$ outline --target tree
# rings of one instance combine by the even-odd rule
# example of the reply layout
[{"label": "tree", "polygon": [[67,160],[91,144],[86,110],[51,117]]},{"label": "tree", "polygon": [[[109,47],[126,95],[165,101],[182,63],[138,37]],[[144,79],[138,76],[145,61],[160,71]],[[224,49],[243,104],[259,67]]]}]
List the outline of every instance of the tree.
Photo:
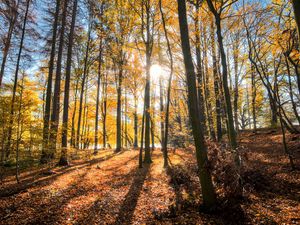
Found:
[{"label": "tree", "polygon": [[188,99],[189,113],[192,126],[193,135],[196,149],[196,154],[197,162],[199,170],[199,176],[201,184],[203,197],[203,202],[206,207],[213,207],[216,203],[216,199],[210,172],[207,166],[208,162],[207,154],[207,150],[204,141],[203,131],[201,127],[201,122],[198,116],[199,114],[199,106],[197,96],[196,81],[196,77],[190,49],[189,34],[186,13],[186,5],[185,0],[177,0],[178,6],[179,23],[180,29],[182,50],[183,54],[185,67],[187,84],[188,94]]},{"label": "tree", "polygon": [[54,17],[52,32],[51,49],[49,64],[49,69],[47,83],[46,100],[44,113],[44,117],[43,138],[43,143],[42,154],[40,162],[42,163],[46,163],[48,162],[50,158],[49,145],[49,125],[51,106],[52,85],[54,66],[54,62],[56,46],[56,40],[58,25],[59,14],[60,8],[60,4],[61,0],[57,0],[56,3],[56,7]]},{"label": "tree", "polygon": [[79,111],[78,118],[77,126],[76,145],[75,143],[76,148],[79,148],[81,140],[82,140],[82,135],[80,134],[81,128],[82,112],[83,108],[83,104],[84,92],[86,81],[88,74],[88,66],[90,47],[91,41],[92,23],[91,19],[92,21],[91,15],[89,15],[89,22],[88,20],[89,25],[87,35],[87,40],[86,45],[84,62],[84,66],[81,84],[80,99],[79,107]]},{"label": "tree", "polygon": [[173,60],[173,56],[170,43],[168,32],[166,27],[166,23],[165,18],[162,7],[162,2],[163,1],[159,0],[159,5],[163,27],[164,32],[167,43],[168,53],[170,61],[170,72],[168,84],[167,95],[166,109],[165,128],[165,132],[163,140],[164,140],[163,144],[164,162],[164,167],[168,167],[168,154],[167,147],[168,143],[169,127],[169,116],[170,106],[171,92],[171,88],[173,75],[174,65]]},{"label": "tree", "polygon": [[[236,150],[237,146],[236,136],[236,132],[234,128],[233,116],[232,109],[230,93],[228,86],[228,69],[226,56],[223,41],[222,31],[221,24],[221,19],[222,11],[237,1],[228,1],[222,2],[221,7],[220,5],[218,10],[216,7],[213,3],[212,0],[207,0],[207,3],[211,12],[212,12],[215,18],[216,27],[217,31],[217,35],[220,52],[221,59],[222,65],[222,78],[223,89],[225,97],[227,120],[228,130],[230,143],[233,150]],[[240,156],[236,155],[236,159],[238,164],[239,164],[239,157]]]},{"label": "tree", "polygon": [[4,72],[10,47],[11,47],[11,42],[13,34],[17,20],[19,7],[20,1],[18,0],[17,2],[13,1],[7,1],[3,3],[7,4],[8,12],[6,16],[9,22],[9,26],[6,37],[4,41],[4,46],[2,55],[2,59],[0,71],[0,87],[1,87],[4,74]]},{"label": "tree", "polygon": [[71,25],[69,35],[69,37],[67,55],[66,76],[65,81],[64,102],[63,114],[62,135],[62,151],[60,161],[59,160],[59,165],[64,166],[69,164],[68,161],[67,157],[68,137],[68,128],[69,108],[69,102],[70,82],[71,70],[73,43],[75,26],[77,10],[77,0],[74,0],[73,4],[72,17]]},{"label": "tree", "polygon": [[62,66],[63,54],[64,45],[65,41],[64,39],[64,35],[66,24],[67,9],[69,0],[64,0],[63,5],[62,17],[62,21],[60,33],[59,47],[58,49],[57,58],[56,73],[54,91],[52,109],[50,129],[50,134],[49,138],[50,142],[50,149],[51,151],[49,156],[51,160],[52,159],[54,158],[54,153],[56,150],[58,131],[59,123],[60,105],[61,83]]},{"label": "tree", "polygon": [[8,130],[8,138],[6,146],[6,157],[8,158],[10,154],[11,142],[13,128],[13,124],[15,109],[16,92],[17,90],[18,80],[20,65],[22,54],[24,42],[25,35],[27,22],[28,18],[29,7],[30,7],[31,0],[26,0],[26,6],[23,23],[20,44],[18,53],[16,66],[14,78],[14,83],[12,93],[12,98],[10,108],[10,116]]},{"label": "tree", "polygon": [[220,98],[222,97],[220,91],[220,84],[218,72],[217,61],[216,49],[215,42],[215,29],[214,24],[212,19],[211,21],[211,44],[212,56],[213,68],[214,88],[215,99],[216,119],[217,137],[216,137],[218,142],[221,141],[222,137],[222,130],[221,111],[221,102]]}]

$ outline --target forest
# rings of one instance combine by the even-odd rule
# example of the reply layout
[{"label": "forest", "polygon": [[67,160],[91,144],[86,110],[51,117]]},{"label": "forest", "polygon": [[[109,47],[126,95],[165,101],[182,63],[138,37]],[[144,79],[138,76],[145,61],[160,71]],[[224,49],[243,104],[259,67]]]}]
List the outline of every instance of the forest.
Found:
[{"label": "forest", "polygon": [[21,224],[246,224],[300,224],[300,0],[44,0],[0,0],[0,225]]}]

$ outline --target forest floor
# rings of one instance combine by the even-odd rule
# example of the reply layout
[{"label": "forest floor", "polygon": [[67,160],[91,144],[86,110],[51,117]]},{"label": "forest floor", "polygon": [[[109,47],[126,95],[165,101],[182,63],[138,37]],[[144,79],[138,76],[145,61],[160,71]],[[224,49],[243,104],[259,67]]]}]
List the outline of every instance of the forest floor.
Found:
[{"label": "forest floor", "polygon": [[299,169],[300,137],[289,135],[289,147],[295,153],[298,170],[291,171],[286,157],[283,152],[280,133],[262,129],[257,135],[250,132],[243,132],[240,137],[240,143],[245,153],[244,161],[247,166],[247,172],[244,178],[244,183],[247,188],[245,196],[241,199],[220,199],[220,209],[213,213],[205,213],[198,209],[201,203],[201,192],[199,188],[199,181],[194,170],[190,170],[190,166],[195,164],[194,152],[192,148],[170,151],[171,169],[165,170],[162,166],[162,152],[158,149],[154,150],[152,157],[154,163],[141,169],[137,169],[138,161],[138,150],[125,150],[117,154],[110,150],[102,150],[97,157],[87,161],[73,161],[69,167],[54,167],[51,173],[45,173],[46,170],[41,168],[21,173],[21,183],[17,185],[14,176],[7,176],[0,186],[0,224],[93,224],[300,224],[300,174]]}]

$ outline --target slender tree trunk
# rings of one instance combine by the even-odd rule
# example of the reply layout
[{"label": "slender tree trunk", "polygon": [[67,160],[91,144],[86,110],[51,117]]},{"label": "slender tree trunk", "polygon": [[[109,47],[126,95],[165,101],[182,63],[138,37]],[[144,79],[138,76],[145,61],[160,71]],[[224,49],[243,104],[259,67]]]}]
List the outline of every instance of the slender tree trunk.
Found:
[{"label": "slender tree trunk", "polygon": [[25,78],[25,74],[23,74],[20,93],[19,105],[18,110],[17,135],[16,152],[16,179],[18,184],[19,182],[19,162],[19,148],[22,137],[23,129],[23,124],[21,120],[22,109],[23,99],[24,82]]},{"label": "slender tree trunk", "polygon": [[256,97],[257,93],[256,86],[255,73],[255,69],[252,63],[251,64],[251,88],[252,104],[252,110],[253,126],[253,127],[255,133],[257,129],[257,125],[256,110]]},{"label": "slender tree trunk", "polygon": [[151,148],[153,152],[155,148],[155,138],[154,134],[155,130],[155,126],[154,122],[155,120],[154,116],[155,114],[153,113],[150,118],[150,123],[151,121],[150,125],[151,125],[150,129],[151,133],[151,141],[152,145]]},{"label": "slender tree trunk", "polygon": [[125,147],[128,148],[128,123],[127,119],[128,107],[127,109],[128,104],[127,91],[125,87],[125,104],[124,115],[125,131]]},{"label": "slender tree trunk", "polygon": [[210,83],[208,67],[208,62],[207,51],[208,53],[207,46],[207,39],[206,28],[204,28],[203,32],[203,36],[204,50],[203,57],[204,63],[203,61],[204,67],[204,71],[203,75],[204,81],[203,85],[204,89],[206,110],[207,114],[207,119],[209,131],[210,138],[215,141],[216,139],[215,135],[215,131],[213,127],[212,112],[212,108],[210,100],[210,96],[209,83]]},{"label": "slender tree trunk", "polygon": [[98,71],[97,88],[96,106],[95,124],[95,130],[94,147],[94,154],[95,156],[98,152],[98,131],[99,115],[99,111],[100,93],[100,88],[101,76],[102,56],[102,37],[100,37],[99,44],[99,48],[98,65]]},{"label": "slender tree trunk", "polygon": [[151,118],[150,111],[151,111],[150,104],[150,73],[151,61],[153,38],[153,34],[151,34],[151,23],[150,18],[151,14],[150,9],[150,1],[148,0],[142,4],[145,4],[146,22],[145,26],[146,28],[146,37],[145,41],[146,53],[146,77],[145,98],[145,153],[144,162],[146,163],[150,163],[152,162],[151,158],[150,145],[151,125],[150,127],[151,120]]},{"label": "slender tree trunk", "polygon": [[81,134],[80,136],[81,128],[81,123],[83,106],[84,90],[85,85],[88,74],[88,63],[90,47],[91,31],[91,21],[89,21],[88,36],[87,44],[86,48],[84,64],[84,70],[82,79],[80,97],[79,107],[78,122],[77,127],[76,144],[76,148],[79,148],[80,143],[81,139]]},{"label": "slender tree trunk", "polygon": [[165,128],[165,124],[164,119],[166,115],[165,116],[164,107],[164,93],[162,81],[162,79],[160,76],[159,81],[159,88],[160,104],[160,117],[161,121],[160,122],[161,140],[161,144],[162,150],[164,145]]},{"label": "slender tree trunk", "polygon": [[52,83],[53,78],[54,64],[56,45],[56,40],[58,24],[59,15],[60,7],[61,0],[56,0],[56,7],[54,17],[51,45],[50,59],[49,62],[49,69],[47,83],[46,99],[44,115],[43,128],[43,145],[41,158],[40,162],[44,164],[45,163],[46,163],[50,160],[49,143],[49,130],[50,124],[49,124],[51,108]]},{"label": "slender tree trunk", "polygon": [[105,80],[103,80],[102,85],[102,94],[103,98],[102,109],[102,137],[103,147],[105,150],[106,146],[107,139],[106,124],[107,106],[107,75],[105,75]]},{"label": "slender tree trunk", "polygon": [[69,36],[68,49],[67,55],[66,74],[65,82],[64,99],[63,117],[62,132],[62,150],[59,165],[64,166],[68,165],[67,151],[68,143],[67,139],[68,135],[68,128],[69,108],[69,103],[70,83],[71,68],[72,58],[73,44],[74,36],[74,32],[76,19],[77,9],[77,0],[74,0],[73,5],[72,18]]},{"label": "slender tree trunk", "polygon": [[79,78],[76,78],[75,93],[74,103],[74,107],[72,116],[71,135],[71,139],[70,143],[72,147],[75,147],[76,142],[75,139],[76,141],[75,134],[75,120],[77,105],[77,98],[79,82]]},{"label": "slender tree trunk", "polygon": [[206,120],[204,98],[203,94],[204,90],[203,77],[204,72],[202,64],[201,50],[200,47],[201,43],[200,42],[200,33],[199,14],[199,2],[197,2],[196,7],[196,14],[194,19],[195,27],[195,37],[196,43],[195,41],[196,49],[196,62],[197,68],[196,66],[197,75],[196,73],[197,79],[197,86],[199,102],[200,117],[204,133],[205,135],[207,132]]},{"label": "slender tree trunk", "polygon": [[300,125],[300,118],[297,110],[297,106],[295,101],[294,99],[294,95],[292,87],[291,75],[289,62],[286,56],[285,57],[285,61],[287,69],[288,80],[289,88],[289,93],[291,100],[292,106],[294,113],[299,125]]},{"label": "slender tree trunk", "polygon": [[212,53],[213,71],[214,85],[215,101],[216,115],[216,119],[217,137],[217,141],[220,142],[222,138],[222,130],[221,111],[221,102],[220,98],[221,98],[219,87],[220,84],[219,79],[217,64],[217,60],[215,42],[215,36],[214,34],[215,30],[213,20],[211,20],[211,37]]},{"label": "slender tree trunk", "polygon": [[196,76],[194,71],[194,67],[191,54],[189,39],[189,34],[187,21],[186,10],[186,5],[185,0],[177,0],[178,4],[178,10],[180,30],[181,38],[181,42],[184,59],[188,91],[189,114],[190,116],[195,144],[196,150],[196,156],[199,169],[199,176],[202,188],[203,202],[206,207],[213,207],[216,203],[216,199],[214,189],[212,182],[211,175],[207,165],[208,165],[207,151],[206,146],[204,142],[203,130],[201,128],[201,122],[199,118],[199,108],[197,97],[196,80]]},{"label": "slender tree trunk", "polygon": [[298,93],[300,94],[300,73],[299,71],[298,64],[295,62],[294,61],[291,57],[287,56],[289,61],[291,62],[294,68],[297,80]]},{"label": "slender tree trunk", "polygon": [[2,55],[2,59],[0,71],[0,89],[1,87],[3,78],[8,55],[11,44],[12,37],[15,26],[15,25],[17,18],[19,6],[20,1],[18,0],[16,5],[15,6],[11,6],[10,9],[12,15],[11,16],[9,26],[7,33],[7,35],[4,41],[4,46]]},{"label": "slender tree trunk", "polygon": [[234,48],[233,46],[234,71],[234,92],[234,117],[235,129],[237,133],[239,129],[238,112],[238,108],[239,90],[239,74],[238,67],[239,47],[239,38],[237,34],[233,44]]},{"label": "slender tree trunk", "polygon": [[[234,124],[232,110],[230,92],[228,86],[228,70],[226,56],[223,41],[221,23],[221,18],[214,8],[214,6],[211,0],[208,0],[207,2],[211,11],[212,11],[215,17],[216,28],[217,30],[217,34],[219,46],[221,58],[223,77],[222,81],[223,85],[223,89],[225,97],[225,102],[227,115],[227,119],[229,138],[232,149],[236,150],[237,146],[236,136],[236,132],[234,128]],[[236,160],[237,164],[240,164],[239,159],[238,152],[236,155]]]},{"label": "slender tree trunk", "polygon": [[134,106],[134,148],[138,148],[138,121],[137,106],[138,108],[137,103],[137,97],[135,94],[134,99],[134,103],[135,101]]},{"label": "slender tree trunk", "polygon": [[170,106],[171,90],[173,75],[174,66],[173,65],[173,56],[170,43],[169,38],[168,32],[166,28],[166,24],[164,14],[162,8],[162,4],[161,0],[159,0],[160,9],[163,26],[164,31],[166,40],[167,41],[168,53],[170,61],[170,73],[168,82],[167,97],[166,107],[165,126],[165,132],[163,149],[164,159],[164,166],[165,168],[168,167],[168,150],[167,150],[169,130],[169,114]]},{"label": "slender tree trunk", "polygon": [[56,148],[58,132],[59,121],[60,107],[61,82],[62,66],[62,62],[64,43],[65,45],[64,38],[64,37],[66,22],[67,9],[69,0],[64,0],[64,3],[62,15],[62,23],[60,32],[60,36],[58,53],[57,60],[56,75],[54,91],[52,111],[50,129],[50,134],[49,141],[50,139],[51,149],[50,158],[53,159]]},{"label": "slender tree trunk", "polygon": [[26,26],[28,17],[28,13],[30,4],[30,0],[27,0],[26,3],[26,9],[23,22],[22,31],[19,49],[17,60],[16,68],[14,78],[14,82],[12,95],[12,99],[10,108],[10,112],[8,130],[8,138],[6,146],[6,157],[8,158],[10,154],[11,141],[12,135],[13,124],[14,116],[14,112],[16,93],[18,81],[19,70],[20,64],[23,48],[25,34],[26,30]]},{"label": "slender tree trunk", "polygon": [[[88,94],[87,96],[88,91],[87,86],[88,86],[88,82],[86,80],[85,85],[85,91],[86,89],[84,97],[83,116],[83,118],[82,125],[80,147],[82,149],[86,149],[85,142],[86,144],[85,140],[85,136],[87,127],[87,123],[88,107],[87,102]],[[87,73],[89,73],[88,71]]]},{"label": "slender tree trunk", "polygon": [[276,104],[274,100],[274,96],[273,98],[272,93],[270,93],[268,94],[269,100],[270,109],[271,115],[271,119],[270,124],[271,122],[271,127],[276,128],[277,126],[278,121],[277,114],[277,108]]},{"label": "slender tree trunk", "polygon": [[140,142],[139,158],[139,168],[142,168],[143,166],[143,149],[144,139],[145,119],[145,103],[144,106],[143,113],[142,122],[141,137],[140,141],[141,143]]},{"label": "slender tree trunk", "polygon": [[123,68],[120,68],[124,66],[122,65],[120,65],[119,73],[118,78],[117,96],[117,110],[116,127],[116,152],[120,152],[122,148],[122,136],[121,138],[122,129],[121,125],[122,121],[122,109],[121,111],[122,105],[121,99],[122,97],[122,91],[123,73]]}]

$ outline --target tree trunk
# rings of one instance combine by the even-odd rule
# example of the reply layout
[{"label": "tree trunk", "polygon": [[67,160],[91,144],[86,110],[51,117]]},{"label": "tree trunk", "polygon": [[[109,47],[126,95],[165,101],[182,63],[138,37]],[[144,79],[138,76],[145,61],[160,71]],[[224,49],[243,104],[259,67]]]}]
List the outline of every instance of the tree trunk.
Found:
[{"label": "tree trunk", "polygon": [[[122,96],[122,90],[123,72],[123,68],[120,68],[119,71],[118,79],[117,96],[117,110],[116,127],[116,152],[120,152],[122,148],[122,139],[121,135],[122,131],[121,122],[122,122],[121,117],[122,119],[122,114],[121,110],[122,106],[121,100]],[[119,66],[122,67],[122,65]]]},{"label": "tree trunk", "polygon": [[8,55],[11,44],[12,37],[15,26],[16,20],[17,22],[17,18],[19,6],[20,1],[18,0],[16,5],[15,8],[12,5],[10,8],[12,14],[10,20],[9,27],[7,33],[7,35],[4,41],[4,46],[2,56],[2,61],[0,71],[0,86],[1,88],[3,78]]},{"label": "tree trunk", "polygon": [[197,79],[197,85],[199,104],[199,109],[201,117],[200,118],[204,133],[205,135],[207,132],[205,109],[203,91],[204,93],[203,76],[204,72],[203,70],[201,53],[200,46],[201,45],[200,40],[200,34],[199,15],[199,4],[196,4],[196,15],[194,19],[195,27],[195,39],[196,55],[197,75],[196,73]]},{"label": "tree trunk", "polygon": [[209,76],[207,51],[208,51],[207,44],[207,39],[206,28],[204,28],[203,33],[203,37],[204,49],[203,53],[204,67],[204,71],[203,75],[204,81],[204,86],[203,84],[204,89],[206,110],[208,126],[209,130],[209,135],[211,139],[215,141],[216,140],[215,133],[213,126],[212,113],[212,108],[210,100],[210,96],[209,83],[210,83]]},{"label": "tree trunk", "polygon": [[180,27],[181,40],[182,50],[183,54],[186,73],[188,96],[189,113],[191,121],[194,140],[195,141],[196,153],[197,162],[199,170],[199,176],[202,188],[203,202],[206,207],[213,207],[216,203],[216,199],[210,172],[208,168],[208,164],[207,151],[201,126],[201,122],[199,118],[199,107],[197,98],[196,77],[190,49],[189,35],[186,12],[186,5],[185,0],[177,0],[178,6],[179,23]]},{"label": "tree trunk", "polygon": [[161,146],[163,150],[164,142],[165,130],[165,126],[164,117],[165,119],[164,110],[164,93],[163,88],[162,79],[160,76],[159,81],[159,88],[160,104],[160,117],[161,121],[160,121],[161,141]]},{"label": "tree trunk", "polygon": [[145,121],[145,103],[144,106],[143,113],[142,122],[141,137],[140,141],[141,143],[140,142],[139,158],[139,168],[142,168],[143,166],[143,149],[144,139]]},{"label": "tree trunk", "polygon": [[51,106],[52,84],[54,67],[54,63],[56,44],[56,40],[58,24],[60,5],[61,0],[56,0],[56,7],[54,17],[51,45],[50,59],[49,62],[49,69],[47,83],[46,99],[44,115],[43,128],[43,142],[42,153],[40,162],[44,164],[45,163],[46,163],[50,160],[49,143],[49,125]]},{"label": "tree trunk", "polygon": [[[164,164],[164,168],[168,167],[168,150],[167,150],[169,130],[169,116],[170,104],[171,94],[171,90],[173,75],[174,66],[173,65],[173,56],[169,39],[169,36],[166,28],[166,24],[164,14],[162,8],[162,2],[163,1],[159,0],[160,9],[163,26],[164,31],[166,40],[167,42],[168,53],[170,61],[170,73],[168,82],[167,97],[166,107],[165,124],[165,130],[163,146]],[[204,122],[205,125],[205,121],[201,121]]]},{"label": "tree trunk", "polygon": [[76,142],[74,141],[76,140],[75,137],[75,120],[77,105],[77,98],[78,90],[79,82],[79,78],[76,78],[75,93],[74,106],[72,118],[72,123],[71,127],[72,125],[71,132],[71,139],[70,143],[72,147],[75,147]]},{"label": "tree trunk", "polygon": [[94,147],[94,154],[95,156],[98,152],[98,128],[99,118],[99,114],[100,90],[101,73],[102,59],[102,37],[100,37],[99,51],[98,62],[98,71],[97,88],[96,105],[95,125],[95,130]]},{"label": "tree trunk", "polygon": [[104,78],[105,78],[102,83],[102,94],[103,98],[102,109],[102,137],[103,147],[105,150],[107,141],[106,135],[107,136],[106,128],[106,124],[107,106],[107,84],[107,73]]},{"label": "tree trunk", "polygon": [[255,69],[252,63],[251,64],[251,88],[252,104],[252,110],[253,126],[254,132],[256,132],[257,128],[257,124],[256,120],[257,122],[256,113],[256,97],[257,93],[256,86],[255,73]]},{"label": "tree trunk", "polygon": [[17,60],[16,68],[15,72],[13,90],[12,95],[12,99],[10,108],[10,112],[8,130],[8,138],[6,146],[6,157],[8,158],[10,154],[11,141],[12,135],[14,111],[15,102],[18,79],[20,63],[23,49],[23,46],[26,28],[27,21],[28,17],[28,13],[30,4],[30,0],[27,0],[26,3],[26,9],[23,22],[22,31],[21,37],[19,50]]},{"label": "tree trunk", "polygon": [[127,91],[125,86],[125,99],[124,104],[125,102],[124,109],[125,107],[124,112],[124,120],[125,126],[124,124],[125,128],[124,128],[125,130],[125,147],[128,148],[128,123],[127,119],[128,107],[127,109],[128,104]]},{"label": "tree trunk", "polygon": [[211,38],[212,56],[213,68],[214,88],[215,98],[216,118],[217,137],[217,141],[220,142],[222,138],[222,130],[221,111],[221,103],[220,99],[221,97],[219,87],[220,84],[219,79],[218,70],[215,42],[215,33],[214,35],[215,30],[213,20],[211,20]]},{"label": "tree trunk", "polygon": [[66,74],[65,82],[64,99],[63,117],[62,132],[62,150],[59,165],[64,166],[68,165],[67,150],[68,145],[67,147],[68,140],[67,142],[68,132],[68,128],[69,108],[69,102],[70,82],[71,69],[72,57],[73,44],[74,36],[74,32],[76,19],[77,9],[77,0],[74,0],[73,6],[72,17],[71,25],[70,29],[68,47],[67,57]]},{"label": "tree trunk", "polygon": [[134,103],[135,101],[134,106],[134,148],[137,148],[138,146],[138,121],[137,106],[138,108],[137,103],[137,96],[133,97],[135,98]]},{"label": "tree trunk", "polygon": [[289,93],[291,100],[293,110],[296,118],[298,122],[299,125],[300,123],[300,118],[297,110],[297,106],[295,101],[294,99],[294,95],[292,86],[291,75],[289,62],[287,58],[287,56],[285,56],[285,61],[287,69],[288,81],[289,89]]},{"label": "tree trunk", "polygon": [[[228,86],[228,72],[226,56],[224,48],[222,33],[221,22],[221,18],[214,8],[214,6],[211,0],[208,0],[207,2],[211,11],[212,11],[215,17],[215,20],[217,31],[218,42],[220,51],[223,73],[222,75],[223,77],[222,81],[223,85],[223,89],[225,97],[225,101],[227,116],[227,121],[229,138],[231,146],[233,150],[236,150],[237,146],[236,136],[236,132],[234,128],[234,124],[232,110],[230,92]],[[237,162],[239,157],[237,154],[236,157]]]},{"label": "tree trunk", "polygon": [[234,41],[233,46],[234,71],[234,92],[234,117],[235,129],[237,133],[239,129],[238,112],[238,108],[239,90],[239,74],[238,67],[239,47],[239,36],[237,33]]},{"label": "tree trunk", "polygon": [[52,111],[50,129],[50,136],[49,138],[51,146],[50,158],[53,159],[56,148],[57,139],[59,122],[60,106],[61,83],[62,65],[63,50],[65,42],[64,41],[64,37],[66,22],[67,9],[69,0],[64,0],[64,3],[62,17],[62,22],[60,34],[59,46],[57,60],[56,75],[54,91]]},{"label": "tree trunk", "polygon": [[84,69],[81,86],[80,99],[79,107],[78,122],[77,127],[76,144],[76,148],[79,148],[80,143],[81,139],[80,130],[81,132],[81,123],[83,106],[84,88],[85,87],[86,79],[88,75],[88,63],[90,47],[91,31],[91,21],[89,21],[88,36],[87,44],[86,48],[84,64]]},{"label": "tree trunk", "polygon": [[146,37],[144,38],[144,42],[146,50],[146,79],[145,94],[144,99],[145,103],[145,153],[144,162],[146,163],[150,163],[152,162],[151,158],[150,145],[151,125],[150,126],[151,121],[151,117],[150,112],[151,111],[150,104],[150,75],[151,59],[152,51],[153,39],[153,35],[151,32],[151,20],[150,22],[151,11],[150,0],[147,0],[142,2],[142,9],[143,11],[145,6],[145,13],[146,23],[144,20],[142,21],[143,25],[145,28]]}]

